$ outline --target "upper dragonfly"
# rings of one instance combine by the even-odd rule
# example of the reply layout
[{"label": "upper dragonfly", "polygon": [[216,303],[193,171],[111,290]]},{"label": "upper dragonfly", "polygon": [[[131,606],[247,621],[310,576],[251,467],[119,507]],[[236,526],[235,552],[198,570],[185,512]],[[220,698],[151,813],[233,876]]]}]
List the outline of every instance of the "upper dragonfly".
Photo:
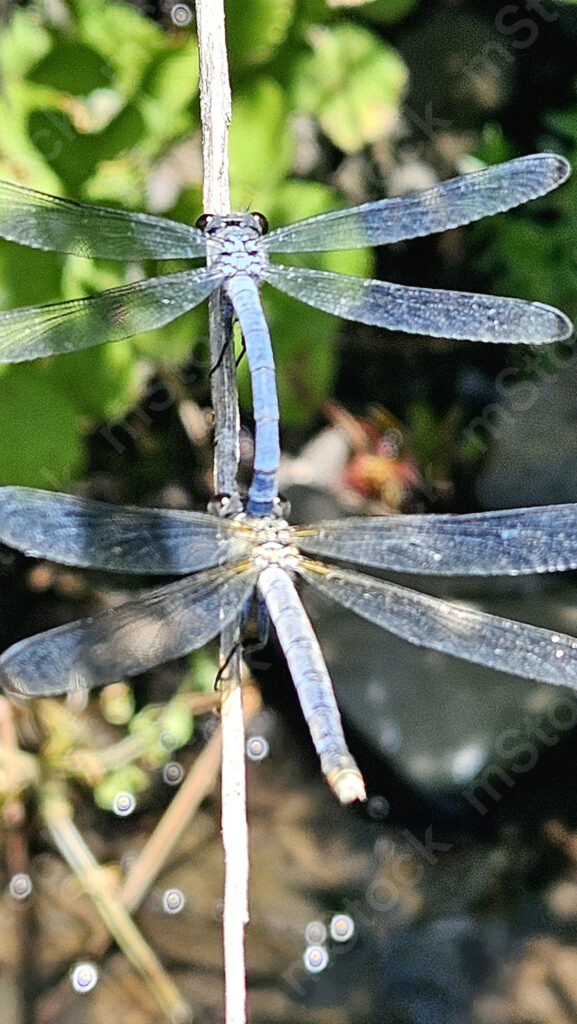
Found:
[{"label": "upper dragonfly", "polygon": [[453,228],[511,208],[551,191],[567,179],[571,167],[563,157],[546,153],[523,157],[459,177],[404,198],[391,198],[307,219],[264,234],[267,222],[259,214],[202,215],[196,228],[158,217],[84,204],[50,196],[13,184],[0,182],[0,236],[25,245],[90,257],[103,257],[121,260],[207,258],[207,266],[144,280],[82,299],[0,313],[0,362],[16,362],[93,346],[160,327],[190,310],[221,285],[229,296],[244,337],[252,382],[256,440],[253,481],[249,491],[247,512],[263,516],[273,511],[279,455],[278,428],[279,412],[271,341],[257,289],[265,281],[304,303],[347,319],[409,333],[478,341],[540,344],[568,338],[573,326],[563,313],[546,305],[509,298],[405,286],[327,272],[269,263],[269,254],[352,249],[395,242]]},{"label": "upper dragonfly", "polygon": [[355,613],[409,641],[526,678],[577,689],[577,638],[463,607],[329,562],[334,559],[372,568],[439,575],[543,573],[577,568],[577,504],[462,515],[413,515],[345,519],[292,528],[284,519],[241,515],[228,519],[196,512],[123,507],[22,487],[0,487],[0,540],[30,555],[50,558],[65,564],[121,572],[183,575],[184,579],[152,590],[116,608],[20,641],[0,657],[0,683],[7,691],[32,696],[54,694],[111,683],[197,649],[242,615],[256,588],[274,623],[325,775],[339,798],[346,803],[366,796],[362,777],[346,745],[339,714],[323,655],[293,583],[294,574]]}]

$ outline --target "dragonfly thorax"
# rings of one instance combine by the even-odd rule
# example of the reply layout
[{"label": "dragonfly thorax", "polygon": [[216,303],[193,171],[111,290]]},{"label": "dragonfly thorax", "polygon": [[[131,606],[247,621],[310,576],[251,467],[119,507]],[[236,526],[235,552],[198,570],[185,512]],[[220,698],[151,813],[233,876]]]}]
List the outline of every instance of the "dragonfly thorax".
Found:
[{"label": "dragonfly thorax", "polygon": [[260,279],[262,269],[268,264],[268,257],[261,244],[265,221],[261,216],[249,213],[218,215],[206,215],[203,219],[203,230],[206,240],[208,261],[221,267],[228,278],[240,271]]},{"label": "dragonfly thorax", "polygon": [[299,550],[294,543],[294,529],[284,520],[252,518],[246,517],[245,522],[249,523],[252,529],[254,540],[254,544],[251,554],[251,559],[257,569],[261,570],[271,565],[277,565],[289,571],[294,571],[297,567],[300,556]]}]

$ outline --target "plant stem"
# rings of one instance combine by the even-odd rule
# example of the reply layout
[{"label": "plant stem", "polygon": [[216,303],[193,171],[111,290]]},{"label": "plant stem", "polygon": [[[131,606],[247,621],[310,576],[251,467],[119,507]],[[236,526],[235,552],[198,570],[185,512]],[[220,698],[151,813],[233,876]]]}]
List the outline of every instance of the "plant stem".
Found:
[{"label": "plant stem", "polygon": [[[222,779],[222,825],[225,867],[223,934],[225,979],[225,1024],[246,1024],[246,985],[244,931],[248,916],[248,828],[247,824],[244,752],[244,736],[238,643],[240,624],[238,620],[221,635],[222,732],[223,746]],[[224,0],[196,0],[200,71],[200,99],[203,140],[204,188],[204,210],[208,213],[228,213],[230,209],[228,169],[228,130],[231,114],[231,104],[225,32]],[[215,420],[215,493],[230,495],[233,502],[240,509],[236,485],[239,454],[239,419],[232,335],[232,310],[220,291],[210,299],[210,342],[212,366],[216,368],[212,375],[212,397]]]}]

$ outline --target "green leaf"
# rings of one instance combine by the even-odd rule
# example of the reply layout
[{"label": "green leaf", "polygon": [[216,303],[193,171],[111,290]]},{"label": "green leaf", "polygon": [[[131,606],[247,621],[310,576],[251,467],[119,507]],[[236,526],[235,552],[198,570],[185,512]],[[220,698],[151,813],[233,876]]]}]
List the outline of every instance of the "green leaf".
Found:
[{"label": "green leaf", "polygon": [[165,111],[175,114],[180,112],[188,106],[197,95],[198,91],[198,47],[194,37],[190,37],[176,48],[170,50],[156,60],[142,80],[142,90],[161,104]]},{"label": "green leaf", "polygon": [[69,479],[82,472],[84,448],[79,425],[77,405],[70,400],[53,370],[45,363],[32,363],[3,367],[0,371],[0,435],[2,439],[0,450],[0,483],[15,484],[67,490]]},{"label": "green leaf", "polygon": [[[89,0],[79,5],[83,8],[80,18],[80,29],[83,40],[106,57],[114,68],[117,87],[127,96],[139,91],[145,71],[171,43],[160,28],[150,19],[143,16],[127,5]],[[195,73],[191,66],[191,75]]]},{"label": "green leaf", "polygon": [[237,1],[227,5],[226,14],[226,30],[229,59],[233,73],[241,69],[261,65],[270,59],[273,54],[286,38],[294,14],[294,0],[251,0],[250,4]]},{"label": "green leaf", "polygon": [[146,121],[147,132],[142,134],[148,150],[155,156],[160,154],[167,141],[180,138],[183,134],[190,135],[192,128],[196,126],[198,83],[198,51],[195,39],[191,37],[186,40],[175,42],[173,48],[155,60],[142,80],[139,102]]},{"label": "green leaf", "polygon": [[138,371],[133,349],[128,341],[69,354],[59,359],[57,371],[63,388],[69,394],[74,396],[74,403],[79,417],[92,419],[95,423],[121,420],[133,407],[142,392],[142,375]]},{"label": "green leaf", "polygon": [[162,713],[162,730],[159,738],[161,746],[166,754],[167,751],[180,749],[191,739],[194,729],[194,718],[185,702],[175,699],[168,704]]},{"label": "green leaf", "polygon": [[58,35],[53,38],[52,50],[38,62],[28,74],[31,81],[77,96],[84,96],[96,89],[108,87],[114,76],[112,68],[102,56],[91,47],[66,35]]},{"label": "green leaf", "polygon": [[362,28],[342,23],[333,27],[314,27],[309,32],[309,41],[313,51],[300,61],[296,71],[294,90],[294,105],[316,116],[328,139],[345,152],[354,153],[391,131],[397,120],[408,77],[406,66],[397,51]]},{"label": "green leaf", "polygon": [[50,33],[34,19],[30,18],[30,13],[22,10],[13,9],[8,22],[3,25],[0,35],[0,66],[2,70],[4,85],[9,85],[14,78],[22,75],[50,50]]},{"label": "green leaf", "polygon": [[121,111],[108,125],[103,131],[93,133],[90,137],[93,157],[93,165],[103,161],[108,161],[127,153],[140,144],[146,132],[146,128],[143,116],[135,104],[130,104]]},{"label": "green leaf", "polygon": [[0,309],[7,309],[22,306],[57,301],[61,296],[61,272],[63,260],[62,256],[29,248],[1,240],[0,245]]},{"label": "green leaf", "polygon": [[282,179],[290,168],[293,154],[293,142],[287,128],[287,104],[284,92],[274,80],[261,77],[252,85],[238,94],[234,104],[229,143],[230,161],[233,176],[232,183],[233,207],[239,209],[254,205],[255,193],[265,185],[269,189]]},{"label": "green leaf", "polygon": [[67,186],[72,193],[79,191],[81,183],[91,175],[94,164],[94,153],[93,142],[90,136],[79,134],[70,118],[59,110],[43,109],[31,110],[28,122],[28,133],[34,145],[47,163]]},{"label": "green leaf", "polygon": [[95,803],[104,810],[112,810],[115,806],[115,802],[119,793],[127,793],[136,796],[146,791],[149,785],[148,777],[144,770],[134,764],[127,764],[110,772],[104,779],[95,786],[93,791]]},{"label": "green leaf", "polygon": [[393,23],[402,19],[416,6],[417,0],[360,0],[331,0],[332,6],[357,8],[362,16],[381,23]]}]

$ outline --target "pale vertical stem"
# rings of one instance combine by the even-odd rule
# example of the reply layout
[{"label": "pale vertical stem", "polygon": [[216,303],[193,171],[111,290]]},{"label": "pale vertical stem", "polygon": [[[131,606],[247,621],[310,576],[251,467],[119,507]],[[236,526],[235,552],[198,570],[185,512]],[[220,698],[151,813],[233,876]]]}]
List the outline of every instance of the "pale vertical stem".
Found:
[{"label": "pale vertical stem", "polygon": [[[222,784],[222,826],[225,863],[225,882],[223,928],[225,982],[225,1024],[246,1024],[246,992],[244,931],[248,916],[248,831],[246,813],[244,738],[240,682],[240,661],[237,652],[227,661],[238,640],[239,623],[226,629],[221,637],[222,693],[222,729],[223,751]],[[204,188],[203,201],[205,213],[226,213],[230,211],[227,132],[231,114],[231,104],[225,32],[224,0],[196,0],[200,71],[200,99],[203,140]],[[227,494],[237,501],[236,479],[239,456],[239,420],[230,305],[219,293],[211,297],[209,314],[211,362],[214,369],[211,380],[215,427],[215,492]]]},{"label": "pale vertical stem", "polygon": [[221,639],[221,655],[228,651],[229,660],[222,674],[222,702],[221,709],[223,748],[222,775],[222,828],[225,865],[223,932],[225,975],[225,1024],[246,1024],[246,1010],[245,927],[249,919],[248,900],[249,860],[246,804],[245,737],[240,679],[240,659],[238,647],[238,628],[231,626],[223,633]]},{"label": "pale vertical stem", "polygon": [[[223,214],[230,212],[230,198],[228,164],[228,129],[231,117],[231,100],[225,34],[224,0],[196,0],[196,6],[200,69],[200,105],[203,145],[203,212]],[[236,478],[239,455],[239,415],[236,394],[236,380],[230,308],[220,290],[209,299],[209,314],[211,365],[214,369],[211,377],[212,399],[215,421],[215,467],[214,472],[215,494],[236,495]]]}]

